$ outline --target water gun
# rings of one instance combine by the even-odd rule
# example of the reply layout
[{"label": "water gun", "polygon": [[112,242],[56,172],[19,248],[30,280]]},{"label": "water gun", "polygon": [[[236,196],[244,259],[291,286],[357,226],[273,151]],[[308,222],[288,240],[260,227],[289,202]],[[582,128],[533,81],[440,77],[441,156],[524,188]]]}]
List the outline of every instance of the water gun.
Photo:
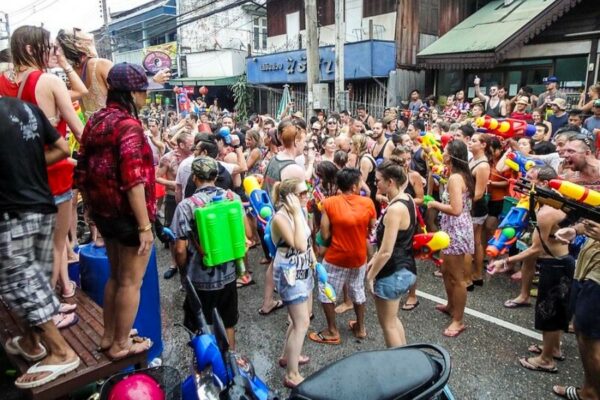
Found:
[{"label": "water gun", "polygon": [[431,132],[423,133],[423,131],[418,139],[420,141],[423,148],[432,150],[429,152],[430,158],[438,160],[440,164],[443,159],[442,153],[440,149],[440,145],[439,141],[435,137],[435,135]]},{"label": "water gun", "polygon": [[508,154],[505,160],[505,164],[514,171],[519,172],[524,175],[532,168],[536,166],[542,166],[544,163],[540,160],[536,160],[525,157],[522,153],[517,151],[513,151]]},{"label": "water gun", "polygon": [[535,126],[527,123],[524,121],[510,118],[500,119],[496,119],[486,115],[476,118],[475,122],[478,127],[486,129],[490,133],[501,137],[505,139],[511,138],[515,136],[525,136],[530,137],[535,134]]},{"label": "water gun", "polygon": [[449,235],[443,231],[437,231],[439,232],[418,234],[414,235],[412,248],[413,248],[414,257],[421,259],[432,259],[434,263],[438,266],[442,263],[440,259],[434,256],[435,253],[448,247],[451,241]]},{"label": "water gun", "polygon": [[510,248],[523,234],[526,230],[529,224],[529,208],[530,204],[528,196],[524,196],[515,206],[511,208],[501,223],[496,230],[494,235],[489,241],[486,250],[486,254],[491,258],[495,258],[507,252]]},{"label": "water gun", "polygon": [[229,127],[224,126],[222,127],[221,127],[217,133],[218,136],[222,138],[225,144],[230,145],[232,142],[231,136],[231,132]]},{"label": "water gun", "polygon": [[[322,212],[323,207],[323,203],[322,203],[325,198],[323,194],[317,186],[315,186],[312,192],[313,200],[314,201],[309,202],[308,205],[308,212],[312,213],[313,212],[317,210],[321,212]],[[316,210],[313,208],[316,207]]]},{"label": "water gun", "polygon": [[[533,185],[525,179],[521,179],[515,183],[515,190],[530,196],[541,204],[547,205],[560,210],[564,212],[568,217],[558,225],[563,226],[570,226],[582,218],[594,221],[600,224],[600,208],[590,205],[590,203],[584,203],[585,199],[581,201],[573,200],[567,196],[564,196],[550,189],[540,187]],[[564,192],[568,191],[572,195],[578,196],[571,185],[565,185],[565,181],[553,180],[557,182],[550,184],[558,187]],[[597,202],[596,192],[594,190],[590,198],[596,198]],[[576,186],[581,185],[572,184]],[[558,184],[560,181],[560,187]]]},{"label": "water gun", "polygon": [[320,285],[320,289],[327,298],[335,304],[336,298],[336,294],[334,289],[328,281],[328,275],[326,270],[321,263],[316,263],[314,266],[315,271]]},{"label": "water gun", "polygon": [[435,200],[433,196],[429,195],[424,195],[423,202],[424,205],[427,206],[429,202],[433,201]]},{"label": "water gun", "polygon": [[445,175],[445,169],[444,165],[440,164],[435,164],[437,165],[432,165],[431,168],[432,177],[438,184],[443,184],[447,183],[447,179]]},{"label": "water gun", "polygon": [[256,177],[252,175],[245,178],[243,182],[244,191],[248,198],[252,213],[257,219],[264,231],[267,224],[274,214],[274,208],[269,196],[265,190],[261,189],[261,185]]},{"label": "water gun", "polygon": [[571,182],[557,179],[554,179],[549,182],[548,186],[553,189],[557,190],[560,194],[578,202],[589,205],[593,207],[597,207],[600,206],[600,192],[588,188]]}]

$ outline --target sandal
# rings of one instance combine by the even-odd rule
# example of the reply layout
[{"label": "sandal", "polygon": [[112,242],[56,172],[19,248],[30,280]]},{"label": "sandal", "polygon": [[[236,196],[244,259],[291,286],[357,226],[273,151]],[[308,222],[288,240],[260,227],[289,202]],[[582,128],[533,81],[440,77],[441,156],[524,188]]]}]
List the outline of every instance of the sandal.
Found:
[{"label": "sandal", "polygon": [[252,278],[250,274],[248,273],[241,277],[236,279],[236,286],[237,288],[241,288],[249,286],[256,284],[256,283]]},{"label": "sandal", "polygon": [[468,327],[464,326],[463,327],[457,330],[452,329],[448,328],[444,330],[443,335],[443,336],[451,338],[455,338],[459,336],[462,332],[464,332],[467,328]]},{"label": "sandal", "polygon": [[73,281],[69,281],[69,283],[71,286],[72,290],[65,293],[65,288],[62,289],[62,292],[61,297],[65,299],[71,298],[75,296],[77,287],[75,282]]},{"label": "sandal", "polygon": [[[53,364],[41,365],[40,363],[36,363],[27,370],[26,373],[17,379],[15,386],[20,389],[30,389],[44,385],[78,368],[80,364],[80,358],[76,356],[75,360],[69,362],[65,364]],[[33,381],[26,381],[28,382],[19,381],[23,376],[28,375],[40,374],[45,372],[50,372],[50,374]]]},{"label": "sandal", "polygon": [[516,308],[529,307],[531,306],[531,303],[528,302],[524,303],[517,302],[512,299],[509,300],[508,300],[504,303],[504,307],[507,308],[512,309]]},{"label": "sandal", "polygon": [[529,361],[533,358],[522,357],[518,359],[520,365],[525,368],[532,371],[551,373],[557,373],[559,369],[555,366],[551,367],[545,367],[540,365],[534,364]]},{"label": "sandal", "polygon": [[[528,347],[528,351],[534,354],[541,354],[543,350],[543,349],[540,345],[536,344],[533,344]],[[562,355],[556,356],[553,355],[553,359],[559,361],[563,361],[567,358],[564,354],[560,354]]]},{"label": "sandal", "polygon": [[415,303],[410,303],[412,304],[406,303],[400,308],[405,311],[410,311],[414,310],[418,305],[419,307],[420,302],[418,301]]},{"label": "sandal", "polygon": [[284,307],[283,301],[279,300],[278,299],[275,303],[275,305],[267,312],[265,311],[261,308],[259,308],[258,313],[263,316],[266,316]]},{"label": "sandal", "polygon": [[74,312],[77,307],[77,304],[66,303],[62,303],[61,301],[58,312],[61,314],[65,314],[69,313]]},{"label": "sandal", "polygon": [[367,336],[366,332],[363,334],[358,333],[356,329],[355,329],[357,326],[357,321],[355,320],[349,320],[347,325],[349,329],[353,334],[356,338],[361,340],[366,338]]},{"label": "sandal", "polygon": [[[137,336],[138,336],[138,330],[135,328],[130,329],[129,338],[133,338]],[[96,349],[96,351],[100,352],[104,352],[110,349],[110,345],[106,347],[101,346],[99,345]]]},{"label": "sandal", "polygon": [[[564,398],[568,400],[581,400],[577,392],[581,389],[574,386],[568,386],[564,387],[556,385],[552,388],[553,393],[558,396]],[[564,389],[564,393],[559,393],[558,388],[560,388]]]},{"label": "sandal", "polygon": [[59,313],[52,317],[53,321],[57,329],[65,329],[75,324],[79,321],[79,317],[74,313],[62,314],[64,313]]},{"label": "sandal", "polygon": [[130,346],[126,349],[119,352],[120,355],[113,356],[107,353],[105,353],[111,361],[115,361],[134,355],[142,353],[148,351],[152,347],[153,343],[151,339],[137,336],[131,338]]},{"label": "sandal", "polygon": [[338,345],[342,342],[341,341],[340,337],[334,338],[327,338],[323,336],[322,332],[310,332],[308,336],[310,340],[320,344]]},{"label": "sandal", "polygon": [[7,353],[11,355],[18,355],[22,357],[27,361],[32,362],[36,362],[41,360],[47,356],[47,351],[43,344],[38,343],[38,347],[41,351],[37,354],[26,353],[24,349],[20,345],[21,336],[16,336],[7,340],[4,347]]}]

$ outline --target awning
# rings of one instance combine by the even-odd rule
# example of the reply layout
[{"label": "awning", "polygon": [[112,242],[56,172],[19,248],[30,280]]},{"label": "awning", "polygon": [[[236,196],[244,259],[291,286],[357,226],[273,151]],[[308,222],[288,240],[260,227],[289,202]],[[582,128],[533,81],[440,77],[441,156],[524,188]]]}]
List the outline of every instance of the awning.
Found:
[{"label": "awning", "polygon": [[173,86],[177,85],[180,86],[231,86],[237,82],[240,76],[232,76],[230,77],[208,78],[197,77],[179,78],[172,79],[168,82]]},{"label": "awning", "polygon": [[578,4],[582,0],[515,0],[511,2],[504,0],[496,0],[489,3],[456,26],[417,55],[417,62],[419,66],[431,69],[450,69],[491,68],[506,58],[513,49],[521,47],[569,10]]}]

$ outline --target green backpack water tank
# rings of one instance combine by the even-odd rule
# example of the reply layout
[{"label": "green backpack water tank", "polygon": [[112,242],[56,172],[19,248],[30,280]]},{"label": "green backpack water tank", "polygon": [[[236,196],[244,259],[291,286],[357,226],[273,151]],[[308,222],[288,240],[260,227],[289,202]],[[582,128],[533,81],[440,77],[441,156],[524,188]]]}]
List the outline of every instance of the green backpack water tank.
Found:
[{"label": "green backpack water tank", "polygon": [[194,216],[197,227],[200,245],[204,253],[203,264],[208,267],[213,267],[227,262],[243,260],[246,252],[246,242],[244,224],[244,213],[242,203],[238,200],[231,201],[223,199],[221,196],[215,196],[210,204],[194,209]]}]

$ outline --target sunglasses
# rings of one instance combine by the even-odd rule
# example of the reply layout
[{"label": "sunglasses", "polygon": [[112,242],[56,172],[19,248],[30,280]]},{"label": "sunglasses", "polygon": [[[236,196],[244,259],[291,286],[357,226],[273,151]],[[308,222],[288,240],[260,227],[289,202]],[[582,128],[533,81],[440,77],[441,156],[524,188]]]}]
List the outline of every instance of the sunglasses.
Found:
[{"label": "sunglasses", "polygon": [[308,196],[308,192],[309,191],[306,190],[302,191],[298,193],[295,194],[299,197],[304,197]]},{"label": "sunglasses", "polygon": [[336,124],[336,121],[328,121],[327,124],[331,125]]}]

